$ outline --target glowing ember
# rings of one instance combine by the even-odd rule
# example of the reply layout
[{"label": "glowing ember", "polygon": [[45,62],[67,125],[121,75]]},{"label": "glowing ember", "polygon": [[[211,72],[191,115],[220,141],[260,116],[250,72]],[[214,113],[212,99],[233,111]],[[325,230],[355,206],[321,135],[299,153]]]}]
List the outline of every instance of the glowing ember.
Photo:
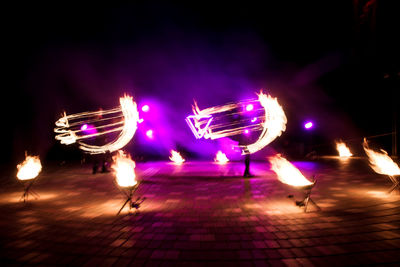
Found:
[{"label": "glowing ember", "polygon": [[168,158],[176,164],[180,165],[181,164],[186,160],[184,159],[183,159],[179,152],[173,150],[169,151],[171,152],[171,156]]},{"label": "glowing ember", "polygon": [[350,151],[349,149],[344,142],[338,141],[340,142],[336,142],[336,146],[338,153],[339,151],[339,156],[343,158],[351,157],[353,155]]},{"label": "glowing ember", "polygon": [[[277,99],[265,94],[261,91],[258,95],[258,100],[249,100],[242,102],[213,107],[201,110],[200,110],[195,101],[192,109],[194,114],[187,117],[186,120],[190,128],[198,140],[203,137],[206,139],[215,139],[225,137],[233,136],[245,133],[246,134],[251,132],[249,131],[262,131],[258,139],[255,143],[245,146],[238,146],[242,150],[242,154],[249,154],[259,151],[279,136],[285,131],[287,120],[284,112]],[[222,121],[228,121],[224,117],[227,113],[232,114],[239,108],[246,104],[245,111],[256,111],[254,105],[257,101],[259,103],[264,111],[264,115],[257,118],[257,117],[251,119],[251,125],[244,125],[244,126],[237,122],[231,123],[219,123]],[[216,122],[213,123],[214,116]]]},{"label": "glowing ember", "polygon": [[364,137],[363,147],[369,159],[369,162],[371,167],[375,172],[393,177],[393,176],[400,175],[400,169],[398,165],[389,157],[386,151],[381,149],[381,152],[378,152],[371,149],[369,147],[366,139]]},{"label": "glowing ember", "polygon": [[221,151],[218,151],[214,160],[219,164],[226,164],[229,160],[225,154]]},{"label": "glowing ember", "polygon": [[271,164],[271,170],[275,172],[277,175],[279,180],[283,183],[288,184],[294,186],[306,186],[314,184],[311,182],[303,176],[301,172],[292,164],[284,158],[282,157],[278,154],[278,155],[268,158]]},{"label": "glowing ember", "polygon": [[16,177],[20,180],[28,180],[36,178],[41,171],[42,167],[39,157],[40,156],[27,156],[26,154],[26,159],[20,164],[17,165],[18,172]]},{"label": "glowing ember", "polygon": [[124,187],[132,187],[137,184],[135,172],[135,162],[130,158],[129,154],[125,154],[124,152],[120,150],[117,155],[113,157],[114,163],[112,167],[115,171],[116,180],[119,186]]},{"label": "glowing ember", "polygon": [[[124,147],[133,137],[137,129],[137,124],[141,121],[137,109],[137,105],[130,96],[124,95],[126,96],[120,98],[120,107],[108,110],[103,110],[91,112],[85,112],[77,114],[68,115],[64,114],[56,123],[56,127],[54,130],[57,134],[55,138],[63,144],[69,145],[76,142],[80,144],[79,148],[91,154],[97,154],[116,151]],[[92,139],[99,136],[104,136],[115,132],[119,132],[118,137],[114,141],[101,145],[92,145],[85,143],[85,139]],[[90,120],[91,123],[96,123],[95,131],[87,132],[88,126],[85,120]],[[76,127],[81,124],[83,128]]]}]

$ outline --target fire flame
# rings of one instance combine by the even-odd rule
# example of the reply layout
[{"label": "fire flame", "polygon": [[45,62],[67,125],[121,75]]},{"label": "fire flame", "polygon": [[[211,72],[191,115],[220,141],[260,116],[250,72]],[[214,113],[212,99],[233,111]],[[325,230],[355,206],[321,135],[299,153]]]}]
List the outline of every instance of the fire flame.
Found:
[{"label": "fire flame", "polygon": [[339,153],[339,156],[343,158],[351,157],[353,155],[349,149],[344,142],[339,141],[337,142],[336,143],[336,147]]},{"label": "fire flame", "polygon": [[[278,102],[277,98],[274,98],[269,95],[265,94],[261,91],[258,95],[257,93],[258,98],[237,103],[226,104],[226,105],[212,107],[200,110],[196,102],[194,104],[192,108],[194,115],[187,116],[186,121],[197,139],[203,138],[212,140],[225,137],[233,136],[254,131],[262,131],[258,139],[255,143],[245,146],[239,146],[243,155],[257,152],[273,141],[283,133],[286,129],[287,119],[282,107]],[[217,116],[224,116],[223,114],[228,112],[229,113],[245,104],[246,107],[252,105],[258,101],[264,111],[264,115],[251,119],[251,125],[246,125],[244,126],[237,123],[226,124],[214,122],[219,120]]]},{"label": "fire flame", "polygon": [[287,119],[282,107],[278,102],[277,99],[265,94],[261,91],[258,95],[258,99],[261,105],[265,110],[265,117],[263,125],[263,130],[260,136],[256,142],[243,148],[241,154],[254,153],[260,150],[270,143],[275,139],[281,135],[286,129]]},{"label": "fire flame", "polygon": [[218,151],[214,160],[219,164],[226,164],[229,160],[225,154],[221,151]]},{"label": "fire flame", "polygon": [[26,155],[26,159],[21,163],[17,165],[18,172],[16,177],[20,180],[28,180],[36,178],[41,171],[42,167],[39,157],[40,156],[30,156]]},{"label": "fire flame", "polygon": [[271,164],[271,170],[275,172],[277,175],[279,180],[283,183],[288,184],[294,186],[300,186],[298,187],[306,186],[314,184],[311,182],[303,176],[301,172],[292,164],[284,158],[282,157],[278,154],[278,155],[268,158]]},{"label": "fire flame", "polygon": [[178,152],[174,150],[169,151],[171,152],[171,156],[168,158],[176,164],[180,165],[181,164],[186,160],[184,159],[183,159],[179,152]]},{"label": "fire flame", "polygon": [[400,169],[398,165],[390,158],[385,150],[381,149],[381,152],[378,152],[371,149],[369,147],[366,139],[364,137],[363,147],[369,159],[370,165],[373,170],[378,173],[381,174],[392,176],[400,175]]},{"label": "fire flame", "polygon": [[114,163],[111,167],[115,170],[116,180],[119,186],[124,187],[131,187],[137,184],[135,172],[135,162],[131,159],[130,155],[123,152],[123,151],[119,150],[117,156],[113,157]]},{"label": "fire flame", "polygon": [[[100,154],[108,151],[111,152],[121,149],[132,139],[137,129],[137,124],[141,122],[137,109],[137,105],[131,96],[125,95],[120,98],[120,107],[108,110],[103,110],[91,112],[85,112],[77,114],[68,115],[64,114],[56,123],[56,127],[53,131],[58,134],[54,137],[62,143],[68,145],[76,142],[80,144],[79,148],[88,153],[93,154]],[[85,139],[89,139],[94,137],[107,135],[115,132],[119,132],[118,137],[114,141],[101,145],[92,145],[85,143]],[[87,134],[82,132],[84,131],[80,127],[76,128],[77,125],[82,125],[86,124],[88,119],[96,116],[98,117],[90,122],[104,123],[98,126],[95,133]],[[117,122],[110,122],[111,119],[117,119],[121,119]]]}]

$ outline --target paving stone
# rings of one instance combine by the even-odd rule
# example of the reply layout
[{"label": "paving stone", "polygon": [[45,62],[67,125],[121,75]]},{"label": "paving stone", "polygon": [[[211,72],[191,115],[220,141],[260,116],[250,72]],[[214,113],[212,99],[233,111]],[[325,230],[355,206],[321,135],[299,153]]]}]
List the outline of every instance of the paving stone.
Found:
[{"label": "paving stone", "polygon": [[[242,163],[230,162],[226,167],[237,170],[238,177],[213,176],[225,167],[203,162],[187,162],[178,169],[169,163],[159,162],[137,163],[136,170],[140,184],[137,193],[147,197],[138,211],[128,212],[127,207],[116,217],[117,210],[123,205],[123,196],[115,185],[112,173],[91,175],[90,166],[46,166],[34,188],[41,197],[24,203],[18,201],[22,189],[10,175],[0,178],[0,238],[3,242],[0,252],[1,265],[12,266],[50,266],[54,265],[83,266],[292,266],[319,266],[390,265],[397,266],[400,261],[400,194],[386,194],[388,181],[373,173],[365,162],[354,160],[354,165],[340,166],[341,162],[317,161],[312,163],[315,172],[321,173],[318,185],[313,189],[312,198],[323,207],[321,211],[304,213],[287,195],[294,194],[296,200],[302,193],[280,183],[264,163],[252,162],[252,167],[255,177],[245,180],[241,177]],[[303,163],[298,162],[300,170]]]}]

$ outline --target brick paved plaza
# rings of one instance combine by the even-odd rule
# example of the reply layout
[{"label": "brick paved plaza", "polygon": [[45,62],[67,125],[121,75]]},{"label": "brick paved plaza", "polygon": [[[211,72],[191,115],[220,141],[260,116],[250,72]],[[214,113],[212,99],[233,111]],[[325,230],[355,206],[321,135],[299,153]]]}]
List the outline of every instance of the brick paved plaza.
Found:
[{"label": "brick paved plaza", "polygon": [[30,198],[26,204],[19,200],[24,188],[14,177],[2,177],[0,200],[1,266],[54,266],[58,265],[81,266],[242,266],[317,266],[398,265],[400,261],[400,195],[396,192],[386,194],[391,185],[389,178],[374,173],[369,167],[365,159],[352,159],[342,162],[337,157],[310,162],[294,162],[307,178],[316,173],[317,183],[312,192],[312,197],[322,210],[317,212],[312,205],[306,214],[293,201],[301,199],[302,193],[279,182],[267,163],[257,162],[250,165],[254,178],[241,178],[244,167],[243,162],[231,162],[224,166],[209,162],[189,162],[179,167],[168,162],[138,163],[136,167],[137,179],[141,182],[136,195],[147,197],[137,212],[126,209],[116,216],[125,199],[115,184],[113,174],[109,173],[92,175],[90,165],[46,165],[32,188],[41,196],[37,200]]}]

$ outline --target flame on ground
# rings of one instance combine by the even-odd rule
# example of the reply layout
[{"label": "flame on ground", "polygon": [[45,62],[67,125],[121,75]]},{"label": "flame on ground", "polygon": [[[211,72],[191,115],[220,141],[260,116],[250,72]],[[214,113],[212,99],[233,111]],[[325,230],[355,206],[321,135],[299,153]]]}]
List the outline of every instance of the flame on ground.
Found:
[{"label": "flame on ground", "polygon": [[392,176],[400,175],[400,169],[398,165],[390,158],[385,150],[381,149],[381,152],[378,152],[371,149],[369,147],[366,139],[364,137],[363,147],[367,155],[369,160],[370,166],[375,172],[394,177]]},{"label": "flame on ground", "polygon": [[347,158],[347,157],[351,157],[353,155],[350,150],[346,145],[344,142],[340,141],[336,142],[336,147],[340,157]]},{"label": "flame on ground", "polygon": [[292,164],[284,158],[279,155],[279,154],[269,158],[269,160],[271,164],[271,170],[275,172],[277,175],[279,180],[283,183],[294,186],[306,186],[314,184],[311,182],[303,176],[301,172]]},{"label": "flame on ground", "polygon": [[18,172],[17,173],[17,178],[20,180],[28,180],[36,178],[41,171],[42,167],[39,156],[30,156],[26,155],[26,159],[21,163],[17,165]]},{"label": "flame on ground", "polygon": [[115,171],[116,180],[119,186],[124,187],[131,187],[137,184],[135,172],[135,162],[131,159],[130,155],[123,152],[123,151],[119,150],[117,156],[113,157],[114,163],[112,167]]},{"label": "flame on ground", "polygon": [[221,151],[218,151],[214,160],[219,164],[226,164],[229,160],[225,154]]},{"label": "flame on ground", "polygon": [[183,159],[179,152],[178,152],[174,150],[169,151],[171,152],[171,156],[168,158],[176,164],[181,164],[186,160],[184,159]]}]

